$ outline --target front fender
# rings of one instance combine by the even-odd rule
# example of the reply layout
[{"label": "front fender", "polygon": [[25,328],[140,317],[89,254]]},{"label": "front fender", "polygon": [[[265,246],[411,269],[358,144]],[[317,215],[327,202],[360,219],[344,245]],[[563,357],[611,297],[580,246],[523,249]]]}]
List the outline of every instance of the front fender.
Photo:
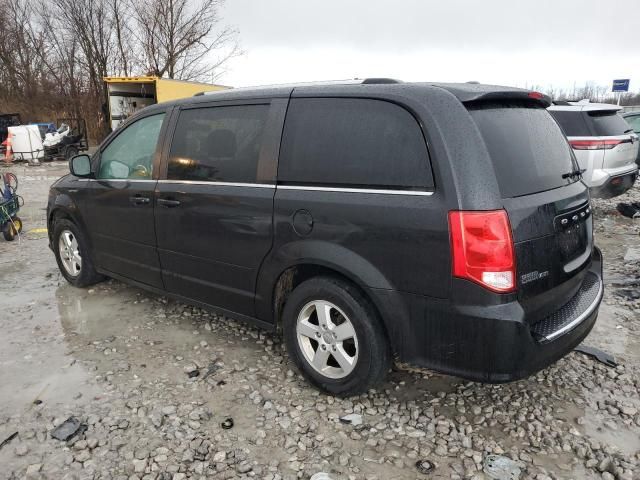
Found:
[{"label": "front fender", "polygon": [[[52,238],[54,226],[53,222],[57,215],[63,214],[62,216],[69,218],[85,232],[87,232],[86,226],[83,220],[79,209],[75,201],[67,192],[56,190],[52,190],[49,197],[47,209],[47,225],[50,248],[52,245]],[[90,235],[84,235],[90,243],[91,242]]]}]

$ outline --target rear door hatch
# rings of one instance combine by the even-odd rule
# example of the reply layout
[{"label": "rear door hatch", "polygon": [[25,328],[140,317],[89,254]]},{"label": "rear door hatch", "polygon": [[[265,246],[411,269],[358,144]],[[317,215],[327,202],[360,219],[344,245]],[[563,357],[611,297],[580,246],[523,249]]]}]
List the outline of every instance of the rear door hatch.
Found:
[{"label": "rear door hatch", "polygon": [[528,322],[534,323],[560,308],[579,290],[590,263],[593,245],[591,213],[588,190],[580,179],[579,168],[567,140],[555,121],[542,105],[531,102],[497,101],[468,104],[467,108],[479,129],[493,163],[505,209],[510,219],[516,253],[516,270],[519,301],[525,310]]}]

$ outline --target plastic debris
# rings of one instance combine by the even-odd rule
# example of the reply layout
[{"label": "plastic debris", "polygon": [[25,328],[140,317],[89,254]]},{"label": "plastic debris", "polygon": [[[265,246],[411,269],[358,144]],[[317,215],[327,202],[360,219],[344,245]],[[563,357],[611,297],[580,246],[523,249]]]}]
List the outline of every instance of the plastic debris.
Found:
[{"label": "plastic debris", "polygon": [[574,350],[578,352],[583,353],[590,356],[598,361],[603,364],[610,367],[617,367],[618,365],[614,357],[607,353],[594,347],[587,346],[583,345],[578,345]]},{"label": "plastic debris", "polygon": [[207,370],[203,376],[203,379],[205,379],[211,375],[215,374],[218,371],[222,368],[218,363],[214,362],[210,362],[209,367],[208,365]]},{"label": "plastic debris", "polygon": [[57,440],[66,441],[78,434],[87,430],[87,426],[81,423],[76,417],[70,417],[59,425],[51,432],[51,436]]},{"label": "plastic debris", "polygon": [[521,462],[515,461],[507,457],[496,455],[488,455],[483,462],[483,470],[487,475],[490,478],[494,480],[518,480],[523,470],[521,470],[524,466]]},{"label": "plastic debris", "polygon": [[339,419],[341,423],[355,425],[353,426],[361,425],[363,422],[362,415],[358,414],[349,414],[344,416]]},{"label": "plastic debris", "polygon": [[234,422],[233,418],[229,417],[228,417],[221,423],[221,427],[224,429],[229,429],[233,428],[234,424]]},{"label": "plastic debris", "polygon": [[422,460],[418,460],[415,464],[416,467],[419,473],[423,474],[427,474],[431,473],[434,469],[435,467],[434,463],[428,460],[424,459]]},{"label": "plastic debris", "polygon": [[1,449],[7,444],[13,440],[18,434],[18,432],[17,431],[10,435],[0,443],[0,449]]},{"label": "plastic debris", "polygon": [[630,203],[619,203],[616,208],[618,212],[624,216],[628,217],[633,219],[640,218],[640,206],[636,203],[628,204]]},{"label": "plastic debris", "polygon": [[328,473],[322,472],[318,472],[311,476],[310,480],[333,480],[333,476],[332,478]]}]

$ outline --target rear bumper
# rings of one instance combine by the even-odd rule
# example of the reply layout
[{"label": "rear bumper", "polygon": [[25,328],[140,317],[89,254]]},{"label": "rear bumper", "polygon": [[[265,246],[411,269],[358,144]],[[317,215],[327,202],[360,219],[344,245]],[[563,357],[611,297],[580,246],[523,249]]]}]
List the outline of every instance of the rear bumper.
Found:
[{"label": "rear bumper", "polygon": [[[607,174],[603,182],[596,186],[590,187],[590,193],[592,197],[605,198],[611,198],[623,194],[633,186],[638,175],[638,170],[637,167],[629,171],[623,173]],[[606,172],[604,169],[602,172]]]},{"label": "rear bumper", "polygon": [[[453,306],[450,301],[429,299],[415,295],[403,295],[411,328],[391,329],[390,334],[397,354],[401,361],[476,381],[491,383],[502,383],[524,378],[550,365],[574,349],[589,333],[595,323],[602,298],[602,259],[600,251],[595,248],[591,266],[578,293],[556,312],[532,326],[526,320],[523,310],[517,301],[492,306]],[[387,298],[387,306],[393,306],[393,298]]]}]

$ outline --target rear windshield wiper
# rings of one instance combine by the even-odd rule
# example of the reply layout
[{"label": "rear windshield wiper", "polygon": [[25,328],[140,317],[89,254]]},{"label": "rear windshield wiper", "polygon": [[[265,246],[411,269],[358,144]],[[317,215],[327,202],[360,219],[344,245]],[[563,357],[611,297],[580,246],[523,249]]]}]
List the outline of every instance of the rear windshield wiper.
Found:
[{"label": "rear windshield wiper", "polygon": [[622,133],[626,134],[635,131],[631,128],[626,130]]},{"label": "rear windshield wiper", "polygon": [[585,169],[579,169],[566,173],[562,174],[562,178],[565,179],[570,178],[579,177],[587,170]]}]

